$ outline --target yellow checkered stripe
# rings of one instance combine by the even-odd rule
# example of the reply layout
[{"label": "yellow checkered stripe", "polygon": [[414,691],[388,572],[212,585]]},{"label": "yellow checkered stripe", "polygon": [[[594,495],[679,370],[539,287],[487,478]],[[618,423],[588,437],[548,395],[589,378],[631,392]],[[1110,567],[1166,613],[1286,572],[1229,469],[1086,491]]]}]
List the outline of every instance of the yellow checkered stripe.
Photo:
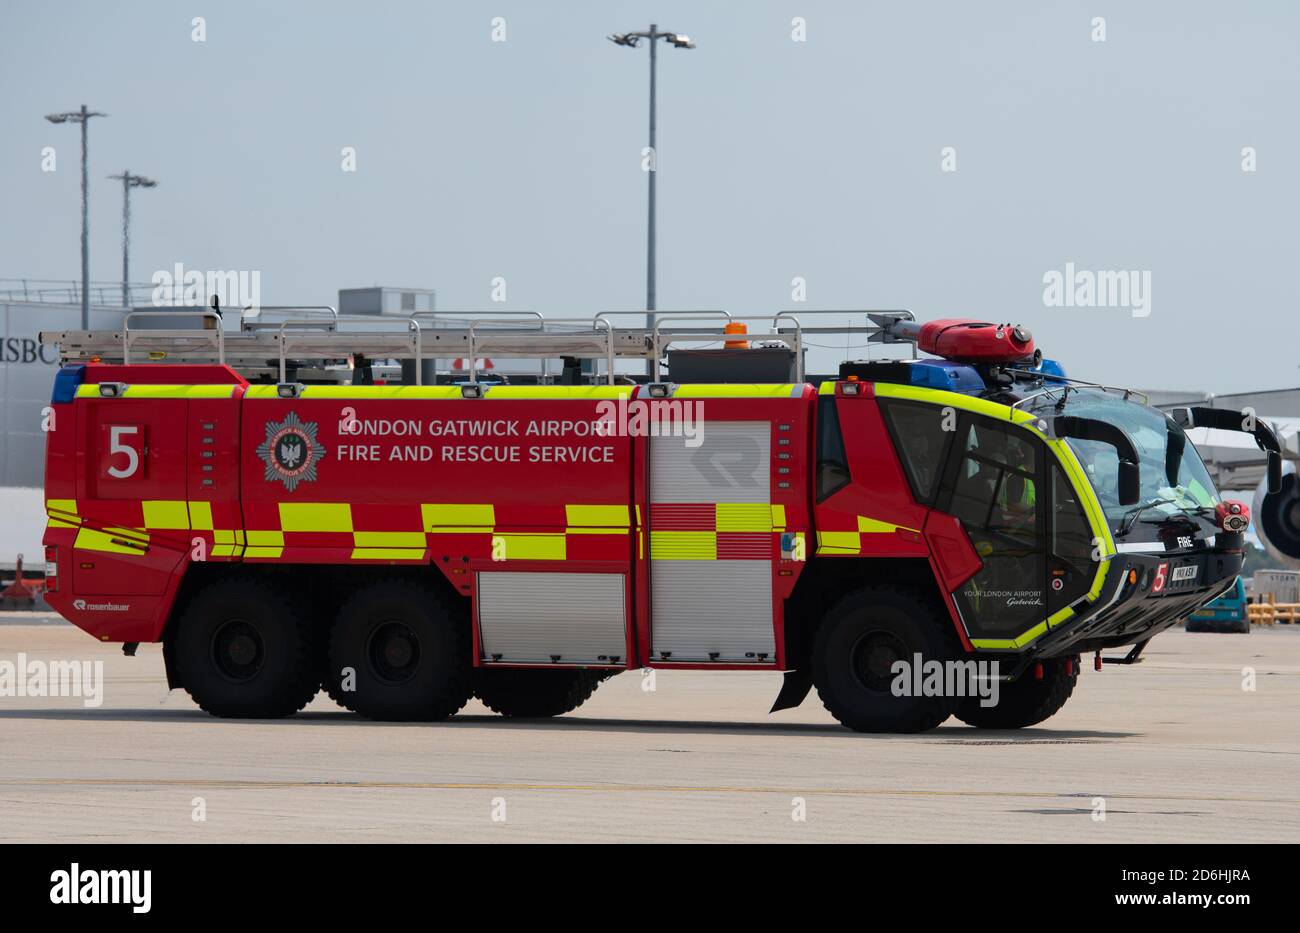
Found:
[{"label": "yellow checkered stripe", "polygon": [[243,555],[245,540],[243,528],[214,528],[211,502],[202,501],[168,500],[145,500],[140,503],[143,522],[142,527],[109,527],[98,529],[84,526],[76,500],[48,499],[46,505],[49,527],[78,529],[73,547],[83,550],[132,555],[144,554],[151,542],[151,532],[186,531],[206,532],[214,539],[207,556],[218,558],[237,558]]},{"label": "yellow checkered stripe", "polygon": [[296,533],[335,533],[351,545],[350,559],[357,561],[385,561],[422,560],[437,537],[450,534],[484,536],[495,560],[569,560],[573,536],[598,535],[626,535],[630,533],[628,505],[566,505],[566,528],[559,532],[528,532],[499,529],[494,505],[483,503],[421,503],[422,529],[372,531],[356,530],[350,503],[280,503],[278,507],[279,529],[248,529],[244,557],[254,559],[280,559]]},{"label": "yellow checkered stripe", "polygon": [[358,561],[402,561],[421,560],[425,558],[428,540],[424,531],[415,529],[382,531],[357,530],[354,525],[351,503],[280,502],[277,509],[278,528],[247,529],[244,556],[248,559],[281,559],[286,546],[295,546],[294,536],[328,534],[337,536],[336,546],[350,548],[350,559]]},{"label": "yellow checkered stripe", "polygon": [[857,531],[820,531],[816,533],[817,548],[816,553],[820,555],[858,555],[862,553],[864,535],[892,534],[899,530],[909,531],[919,533],[919,530],[863,516],[857,516]]},{"label": "yellow checkered stripe", "polygon": [[[754,503],[718,503],[713,505],[712,528],[695,530],[651,529],[649,533],[650,555],[652,560],[719,560],[721,542],[724,551],[730,534],[767,534],[784,532],[786,528],[785,506],[780,504]],[[755,548],[732,555],[724,555],[722,559],[770,559],[770,549]],[[637,508],[638,532],[640,536],[640,514]],[[638,557],[643,556],[639,544]]]},{"label": "yellow checkered stripe", "polygon": [[77,531],[73,546],[81,550],[137,556],[147,552],[150,542],[150,535],[147,528],[124,526],[106,526],[102,528],[93,528],[85,525],[75,499],[46,499],[47,527],[73,529]]},{"label": "yellow checkered stripe", "polygon": [[[47,500],[50,527],[78,527],[77,548],[124,554],[140,554],[148,545],[151,532],[180,531],[206,532],[212,536],[211,557],[280,560],[286,547],[293,547],[296,534],[337,534],[339,546],[350,547],[351,561],[422,561],[438,535],[482,535],[498,560],[569,560],[574,538],[594,535],[623,536],[630,534],[632,509],[627,505],[567,504],[564,531],[534,532],[499,529],[493,504],[427,503],[421,505],[422,529],[373,531],[355,529],[351,503],[279,502],[277,510],[279,528],[215,528],[211,503],[181,500],[147,500],[141,503],[144,525],[140,528],[110,528],[102,531],[83,527],[74,500]],[[640,535],[640,512],[637,506],[636,515]]]},{"label": "yellow checkered stripe", "polygon": [[167,500],[147,500],[142,503],[145,529],[206,532],[212,535],[213,543],[208,556],[219,558],[237,558],[243,555],[245,544],[245,534],[242,528],[215,528],[211,503],[203,501]]},{"label": "yellow checkered stripe", "polygon": [[563,532],[499,532],[492,530],[492,556],[501,561],[520,560],[551,560],[560,561],[574,559],[574,552],[592,535],[625,537],[631,533],[630,510],[627,505],[566,505],[566,526]]},{"label": "yellow checkered stripe", "polygon": [[481,535],[487,537],[493,558],[501,561],[520,560],[565,560],[570,558],[570,541],[573,536],[596,535],[626,535],[630,533],[628,505],[566,505],[566,529],[554,532],[529,532],[498,530],[494,505],[469,503],[421,503],[422,530],[401,531],[355,531],[349,503],[279,503],[280,529],[248,530],[247,558],[275,559],[281,557],[286,544],[285,535],[299,532],[351,534],[351,560],[422,560],[437,535]]},{"label": "yellow checkered stripe", "polygon": [[65,499],[46,499],[46,508],[49,527],[72,528],[80,526],[81,521],[76,500]]}]

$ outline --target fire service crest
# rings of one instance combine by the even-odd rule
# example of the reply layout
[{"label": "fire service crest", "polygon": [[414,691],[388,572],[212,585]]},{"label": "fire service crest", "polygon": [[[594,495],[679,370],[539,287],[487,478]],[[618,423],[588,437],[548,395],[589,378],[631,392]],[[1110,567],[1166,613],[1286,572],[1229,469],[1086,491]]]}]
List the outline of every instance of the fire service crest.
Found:
[{"label": "fire service crest", "polygon": [[265,426],[266,437],[263,443],[255,451],[265,464],[264,479],[271,482],[278,481],[283,483],[288,492],[293,492],[299,482],[311,482],[317,479],[317,464],[326,454],[326,449],[317,439],[318,423],[301,421],[294,412],[289,412],[282,422],[268,421]]}]

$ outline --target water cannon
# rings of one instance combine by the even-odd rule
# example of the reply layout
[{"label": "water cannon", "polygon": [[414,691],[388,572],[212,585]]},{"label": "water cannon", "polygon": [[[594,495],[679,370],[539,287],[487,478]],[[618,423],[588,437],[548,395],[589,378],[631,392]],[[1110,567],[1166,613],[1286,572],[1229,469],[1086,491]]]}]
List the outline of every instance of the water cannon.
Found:
[{"label": "water cannon", "polygon": [[953,361],[974,364],[1006,364],[1023,362],[1036,367],[1041,360],[1041,351],[1036,350],[1030,330],[1018,324],[998,324],[968,319],[946,319],[924,322],[906,319],[892,313],[874,314],[868,315],[879,330],[869,338],[874,342],[914,342],[919,350]]},{"label": "water cannon", "polygon": [[1215,524],[1225,532],[1232,534],[1243,534],[1250,525],[1250,507],[1240,501],[1225,499],[1215,506]]}]

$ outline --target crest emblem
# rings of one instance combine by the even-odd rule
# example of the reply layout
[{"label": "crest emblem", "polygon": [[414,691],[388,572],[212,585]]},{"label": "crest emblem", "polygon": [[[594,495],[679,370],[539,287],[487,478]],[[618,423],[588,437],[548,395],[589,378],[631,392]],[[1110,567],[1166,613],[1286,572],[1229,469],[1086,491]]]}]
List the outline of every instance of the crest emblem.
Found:
[{"label": "crest emblem", "polygon": [[302,422],[294,412],[289,412],[282,422],[268,421],[265,426],[266,440],[256,448],[256,453],[265,463],[264,480],[282,482],[288,492],[293,492],[299,482],[314,482],[317,477],[316,463],[326,455],[326,449],[317,439],[317,422]]}]

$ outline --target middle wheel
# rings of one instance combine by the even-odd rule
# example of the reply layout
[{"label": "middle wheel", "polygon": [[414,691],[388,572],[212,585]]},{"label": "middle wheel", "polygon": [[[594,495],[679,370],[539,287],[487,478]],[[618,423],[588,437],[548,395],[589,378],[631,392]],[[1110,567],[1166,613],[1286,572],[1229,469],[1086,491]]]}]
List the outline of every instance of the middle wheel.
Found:
[{"label": "middle wheel", "polygon": [[371,719],[399,721],[444,719],[458,711],[470,697],[470,651],[465,634],[465,620],[432,588],[414,581],[395,579],[373,583],[358,590],[339,612],[331,632],[325,685],[331,697],[342,706]]},{"label": "middle wheel", "polygon": [[490,709],[506,717],[537,718],[557,716],[577,708],[593,694],[604,675],[592,671],[569,669],[479,668],[473,673],[474,694]]}]

